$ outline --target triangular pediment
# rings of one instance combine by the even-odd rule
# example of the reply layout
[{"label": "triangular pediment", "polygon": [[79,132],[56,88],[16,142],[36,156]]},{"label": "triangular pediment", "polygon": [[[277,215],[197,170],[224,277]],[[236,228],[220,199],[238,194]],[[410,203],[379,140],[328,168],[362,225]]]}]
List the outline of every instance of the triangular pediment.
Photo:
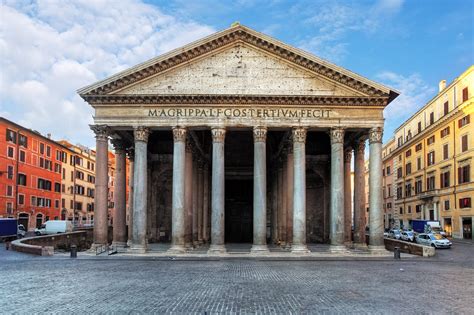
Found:
[{"label": "triangular pediment", "polygon": [[131,68],[77,91],[86,100],[96,97],[126,95],[231,95],[235,96],[256,95],[302,96],[335,97],[370,97],[385,98],[389,102],[396,97],[398,93],[382,85],[367,79],[303,51],[285,44],[241,25],[237,25]]},{"label": "triangular pediment", "polygon": [[329,80],[324,77],[285,60],[274,56],[245,43],[237,43],[226,48],[194,61],[185,64],[113,92],[111,94],[130,95],[142,94],[147,95],[203,95],[290,95],[347,96],[369,96],[340,83]]}]

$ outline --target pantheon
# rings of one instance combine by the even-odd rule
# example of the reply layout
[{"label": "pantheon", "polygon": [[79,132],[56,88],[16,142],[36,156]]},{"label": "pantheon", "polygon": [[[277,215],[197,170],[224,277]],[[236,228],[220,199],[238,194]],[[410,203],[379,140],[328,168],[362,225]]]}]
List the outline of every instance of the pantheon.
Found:
[{"label": "pantheon", "polygon": [[[338,252],[350,247],[376,252],[384,249],[382,194],[382,136],[384,124],[383,109],[399,95],[396,91],[247,27],[235,23],[229,28],[150,60],[79,90],[79,95],[95,109],[93,129],[96,136],[96,179],[94,221],[94,246],[108,244],[108,146],[110,140],[116,152],[116,168],[114,188],[113,245],[134,253],[144,253],[152,242],[171,242],[169,253],[185,253],[205,244],[209,245],[208,255],[226,253],[226,243],[252,243],[250,254],[268,253],[270,244],[276,244],[296,254],[308,253],[308,243],[327,243],[331,251]],[[364,158],[367,141],[369,149],[369,209],[365,208],[365,174]],[[128,155],[133,164],[129,175],[133,178],[127,216],[125,159]],[[353,189],[351,183],[352,162],[354,174]],[[366,229],[369,236],[368,247],[366,243]]]}]

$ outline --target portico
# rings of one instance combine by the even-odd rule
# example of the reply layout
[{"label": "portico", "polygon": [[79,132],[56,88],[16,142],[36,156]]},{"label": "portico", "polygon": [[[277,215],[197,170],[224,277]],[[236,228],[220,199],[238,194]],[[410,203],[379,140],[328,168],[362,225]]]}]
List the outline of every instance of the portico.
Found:
[{"label": "portico", "polygon": [[[107,220],[100,220],[107,212],[106,193],[107,174],[100,173],[103,167],[107,168],[107,139],[113,139],[119,152],[133,152],[133,204],[128,232],[131,237],[128,251],[145,253],[149,242],[171,242],[170,253],[184,253],[207,243],[209,255],[226,253],[226,242],[233,240],[249,240],[252,244],[251,253],[256,255],[268,253],[268,243],[278,244],[295,254],[308,254],[307,243],[329,243],[333,251],[339,252],[354,244],[365,245],[365,228],[368,222],[370,233],[369,249],[378,250],[383,249],[383,220],[381,178],[381,146],[383,127],[383,108],[399,94],[388,88],[241,25],[235,26],[156,58],[80,90],[79,94],[95,109],[93,129],[97,136],[97,167],[94,242],[99,246],[107,241]],[[369,138],[370,162],[370,221],[365,223],[363,175],[363,148]],[[114,221],[114,243],[125,246],[125,209],[119,206],[120,220]],[[354,160],[355,180],[354,212],[350,208],[351,189],[346,180],[350,167],[348,160]],[[124,167],[117,167],[116,185],[125,186]],[[125,196],[118,195],[115,199],[122,205]],[[116,194],[125,194],[125,189],[116,189]]]}]

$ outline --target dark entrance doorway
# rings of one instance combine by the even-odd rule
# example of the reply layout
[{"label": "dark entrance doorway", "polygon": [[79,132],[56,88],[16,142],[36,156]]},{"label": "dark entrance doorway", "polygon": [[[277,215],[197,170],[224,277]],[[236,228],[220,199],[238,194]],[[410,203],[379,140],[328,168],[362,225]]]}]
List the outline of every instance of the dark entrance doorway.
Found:
[{"label": "dark entrance doorway", "polygon": [[462,219],[463,233],[463,238],[466,239],[472,239],[472,219],[470,218],[464,218]]},{"label": "dark entrance doorway", "polygon": [[225,243],[249,243],[253,241],[253,184],[252,180],[240,180],[226,180],[225,185],[225,208]]}]

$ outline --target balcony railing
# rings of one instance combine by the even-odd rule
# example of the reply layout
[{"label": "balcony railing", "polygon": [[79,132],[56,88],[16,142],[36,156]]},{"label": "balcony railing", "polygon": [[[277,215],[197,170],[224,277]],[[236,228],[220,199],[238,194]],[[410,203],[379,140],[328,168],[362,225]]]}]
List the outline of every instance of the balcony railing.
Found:
[{"label": "balcony railing", "polygon": [[418,196],[419,199],[427,199],[439,196],[439,191],[438,189],[434,189],[432,190],[431,190],[419,193]]}]

